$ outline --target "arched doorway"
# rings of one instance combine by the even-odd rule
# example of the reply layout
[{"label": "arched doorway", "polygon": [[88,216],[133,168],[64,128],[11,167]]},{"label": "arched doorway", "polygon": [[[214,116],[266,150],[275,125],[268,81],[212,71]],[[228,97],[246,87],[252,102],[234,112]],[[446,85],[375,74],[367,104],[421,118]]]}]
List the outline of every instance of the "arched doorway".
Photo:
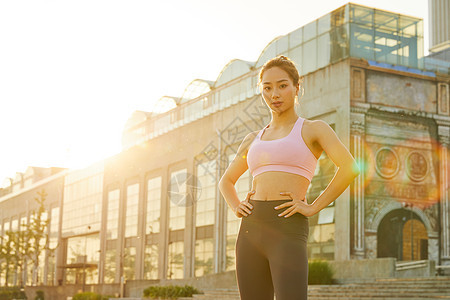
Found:
[{"label": "arched doorway", "polygon": [[428,258],[428,237],[425,225],[423,223],[418,215],[411,210],[401,209],[397,209],[388,213],[381,221],[377,231],[377,257],[393,257],[400,261],[419,260]]}]

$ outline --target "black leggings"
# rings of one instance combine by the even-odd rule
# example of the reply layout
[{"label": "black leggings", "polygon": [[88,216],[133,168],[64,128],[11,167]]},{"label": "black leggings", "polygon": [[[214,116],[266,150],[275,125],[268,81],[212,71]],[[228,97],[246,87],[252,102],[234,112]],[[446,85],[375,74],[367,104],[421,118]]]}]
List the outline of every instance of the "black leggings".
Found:
[{"label": "black leggings", "polygon": [[236,273],[240,296],[242,300],[273,300],[275,292],[277,300],[307,300],[308,276],[307,243],[309,231],[308,218],[298,213],[287,218],[277,216],[287,208],[273,209],[277,206],[290,200],[283,199],[266,201],[254,200],[248,200],[253,207],[252,214],[242,218],[240,228],[236,243]]}]

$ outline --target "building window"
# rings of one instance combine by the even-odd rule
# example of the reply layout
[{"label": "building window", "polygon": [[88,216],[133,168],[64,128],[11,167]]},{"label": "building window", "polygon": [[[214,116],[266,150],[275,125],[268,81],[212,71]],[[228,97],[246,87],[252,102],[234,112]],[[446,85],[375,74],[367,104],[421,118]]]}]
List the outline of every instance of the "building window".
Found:
[{"label": "building window", "polygon": [[171,173],[170,184],[169,197],[170,201],[169,216],[169,230],[173,231],[176,230],[185,228],[185,217],[187,201],[193,201],[188,197],[192,197],[187,192],[188,185],[187,178],[187,169],[183,169]]},{"label": "building window", "polygon": [[138,232],[138,219],[139,197],[139,183],[127,186],[127,199],[126,201],[127,205],[126,214],[125,237],[137,236]]},{"label": "building window", "polygon": [[51,209],[51,215],[49,227],[50,228],[49,237],[49,245],[48,262],[47,285],[57,285],[56,278],[56,249],[58,245],[59,220],[60,214],[60,207],[55,207]]},{"label": "building window", "polygon": [[145,248],[144,269],[144,279],[158,279],[158,259],[159,255],[158,250],[158,245],[153,244],[155,245],[147,245]]},{"label": "building window", "polygon": [[67,242],[66,280],[66,284],[81,284],[84,282],[87,284],[98,284],[98,269],[100,242],[98,234],[92,234],[78,237],[69,238]]},{"label": "building window", "polygon": [[201,192],[199,194],[199,199],[196,199],[196,227],[210,225],[214,224],[215,212],[215,201],[217,185],[216,180],[216,161],[201,163],[197,165],[197,188],[201,188]]},{"label": "building window", "polygon": [[[227,206],[227,216],[226,249],[226,271],[235,269],[235,246],[240,224],[240,219],[236,217],[233,211]],[[251,179],[251,176],[249,170],[246,170],[236,182],[235,186],[239,200],[243,201],[249,191]],[[230,163],[236,154],[233,154],[229,156]]]},{"label": "building window", "polygon": [[161,201],[161,182],[162,180],[160,176],[148,180],[147,189],[147,205],[146,228],[146,234],[158,233],[160,230],[160,223]]},{"label": "building window", "polygon": [[183,268],[184,264],[183,265],[184,252],[183,254],[184,248],[184,242],[182,241],[177,241],[179,242],[175,242],[169,243],[168,252],[168,267],[167,278],[170,279],[182,279],[184,276],[183,272]]},{"label": "building window", "polygon": [[111,191],[108,194],[108,206],[106,212],[107,212],[106,239],[110,240],[115,239],[117,239],[118,235],[119,210],[120,192],[119,188],[115,190]]},{"label": "building window", "polygon": [[134,247],[124,248],[123,262],[124,270],[124,276],[126,280],[134,280],[135,278],[135,270],[136,252],[136,248]]},{"label": "building window", "polygon": [[108,249],[107,251],[106,249],[105,260],[105,261],[104,283],[115,283],[115,276],[117,268],[116,265],[116,256],[117,250],[115,249]]},{"label": "building window", "polygon": [[[317,214],[309,218],[310,231],[308,245],[308,254],[309,258],[325,259],[330,260],[334,259],[334,234],[335,230],[334,207],[334,201],[330,205]],[[325,189],[333,177],[336,171],[336,168],[334,164],[324,151],[318,160],[314,176],[308,188],[306,196],[307,201],[310,203],[316,199]],[[334,131],[335,129],[335,124],[330,124]]]},{"label": "building window", "polygon": [[207,239],[202,239],[196,240],[195,249],[195,276],[198,277],[213,273],[213,266],[214,266],[213,262],[214,238],[209,238]]},{"label": "building window", "polygon": [[67,237],[75,235],[86,234],[88,226],[93,231],[100,231],[102,201],[103,195],[103,165],[99,164],[85,169],[71,172],[65,177],[64,198],[62,230],[63,237]]}]

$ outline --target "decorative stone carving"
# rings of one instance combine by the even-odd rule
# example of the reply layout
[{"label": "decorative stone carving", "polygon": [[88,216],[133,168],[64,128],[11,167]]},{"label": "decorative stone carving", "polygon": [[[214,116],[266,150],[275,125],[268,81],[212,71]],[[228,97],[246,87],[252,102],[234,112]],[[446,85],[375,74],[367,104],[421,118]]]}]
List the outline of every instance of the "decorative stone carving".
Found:
[{"label": "decorative stone carving", "polygon": [[439,83],[438,86],[438,108],[439,114],[449,115],[449,104],[450,106],[449,100],[450,96],[449,95],[449,85],[445,83]]},{"label": "decorative stone carving", "polygon": [[365,100],[365,76],[364,69],[358,68],[353,67],[351,70],[351,100],[354,101],[360,101],[364,102]]},{"label": "decorative stone carving", "polygon": [[365,202],[365,228],[371,228],[372,223],[374,219],[374,218],[381,209],[386,205],[388,201],[375,199],[367,199],[366,197]]},{"label": "decorative stone carving", "polygon": [[363,123],[359,121],[353,121],[351,124],[351,135],[360,135],[360,136],[364,135],[365,131],[365,127]]},{"label": "decorative stone carving", "polygon": [[427,207],[423,209],[423,211],[427,217],[430,223],[430,225],[433,231],[438,231],[438,222],[439,218],[438,213],[438,205],[436,204]]},{"label": "decorative stone carving", "polygon": [[417,151],[412,151],[414,152],[409,153],[406,160],[406,172],[409,178],[414,181],[422,181],[425,177],[427,174],[429,169],[428,167],[428,163],[424,155],[421,153]]},{"label": "decorative stone carving", "polygon": [[397,155],[391,148],[387,147],[382,147],[377,151],[376,156],[376,170],[379,175],[384,178],[389,179],[393,177],[398,173],[400,165],[399,160]]}]

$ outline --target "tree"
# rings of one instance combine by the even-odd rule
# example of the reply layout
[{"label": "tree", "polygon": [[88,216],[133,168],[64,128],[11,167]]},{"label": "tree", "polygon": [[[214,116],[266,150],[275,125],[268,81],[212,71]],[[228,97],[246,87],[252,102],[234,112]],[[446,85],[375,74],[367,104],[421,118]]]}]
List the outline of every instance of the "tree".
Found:
[{"label": "tree", "polygon": [[25,284],[27,280],[26,266],[30,261],[33,268],[32,283],[34,285],[38,283],[39,258],[44,251],[54,251],[57,247],[50,249],[49,244],[49,238],[48,229],[50,220],[47,216],[47,212],[45,208],[45,202],[47,194],[43,188],[40,192],[37,192],[38,197],[34,198],[38,205],[37,209],[30,212],[29,222],[21,225],[18,231],[9,230],[1,237],[0,250],[0,274],[5,273],[5,285],[7,286],[10,279],[10,275],[12,271],[16,271],[20,276],[19,281],[19,285]]},{"label": "tree", "polygon": [[47,196],[47,194],[43,188],[40,192],[37,193],[39,197],[35,197],[35,201],[39,204],[37,211],[33,211],[30,218],[30,221],[27,225],[26,233],[27,235],[28,249],[29,250],[25,251],[33,266],[33,273],[32,282],[34,286],[38,282],[39,258],[44,250],[55,250],[49,248],[49,238],[48,229],[50,221],[44,204]]},{"label": "tree", "polygon": [[10,274],[12,270],[12,267],[15,263],[15,243],[14,245],[15,235],[13,231],[6,231],[4,236],[1,236],[0,251],[0,276],[4,271],[5,275],[4,277],[5,279],[5,286],[9,286],[8,285],[10,278]]}]

